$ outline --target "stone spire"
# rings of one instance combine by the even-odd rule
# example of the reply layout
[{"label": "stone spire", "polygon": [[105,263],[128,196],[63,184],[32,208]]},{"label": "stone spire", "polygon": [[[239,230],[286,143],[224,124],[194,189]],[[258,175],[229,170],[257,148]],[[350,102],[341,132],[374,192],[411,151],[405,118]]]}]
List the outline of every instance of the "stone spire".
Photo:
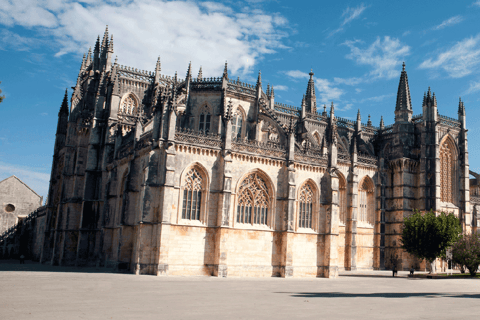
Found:
[{"label": "stone spire", "polygon": [[188,67],[185,80],[187,81],[192,79],[191,65],[191,61],[190,60]]},{"label": "stone spire", "polygon": [[399,84],[398,88],[397,97],[395,112],[395,122],[411,122],[412,115],[413,111],[412,110],[410,90],[409,89],[407,72],[405,70],[405,63],[403,63],[402,68]]},{"label": "stone spire", "polygon": [[359,108],[357,114],[356,126],[356,130],[357,134],[361,132],[361,116]]},{"label": "stone spire", "polygon": [[436,98],[434,92],[432,96],[431,88],[429,87],[427,92],[428,93],[424,94],[423,103],[422,110],[423,108],[423,117],[425,121],[437,121],[437,103]]},{"label": "stone spire", "polygon": [[106,25],[106,27],[103,38],[102,43],[102,49],[106,49],[108,46],[108,25]]},{"label": "stone spire", "polygon": [[384,123],[383,116],[381,116],[380,125],[380,129],[383,130],[385,126],[384,127]]},{"label": "stone spire", "polygon": [[306,107],[306,112],[312,113],[316,113],[316,103],[315,86],[313,76],[314,76],[313,69],[309,74],[310,78],[308,82],[306,93],[305,105]]},{"label": "stone spire", "polygon": [[268,82],[267,87],[266,95],[269,96],[270,94],[270,85]]},{"label": "stone spire", "polygon": [[81,66],[80,71],[80,73],[85,70],[86,66],[86,56],[84,53]]},{"label": "stone spire", "polygon": [[223,74],[223,78],[228,79],[228,71],[227,62],[226,60]]},{"label": "stone spire", "polygon": [[94,48],[93,57],[93,69],[96,70],[99,68],[100,52],[100,38],[98,35],[97,40]]},{"label": "stone spire", "polygon": [[256,87],[260,87],[262,86],[261,71],[260,69],[259,71],[257,81],[256,85],[258,86]]},{"label": "stone spire", "polygon": [[370,114],[368,116],[367,126],[370,126],[368,127],[372,126],[372,124]]},{"label": "stone spire", "polygon": [[328,115],[326,109],[326,104],[324,104],[323,109],[322,116],[326,116],[325,117]]},{"label": "stone spire", "polygon": [[201,80],[203,77],[202,66],[200,66],[197,78],[197,80]]},{"label": "stone spire", "polygon": [[459,99],[458,116],[458,120],[459,120],[461,124],[461,128],[464,129],[466,128],[466,115],[464,103],[462,101],[460,97]]},{"label": "stone spire", "polygon": [[86,67],[88,67],[92,62],[92,54],[91,47],[90,47],[88,52],[87,54]]},{"label": "stone spire", "polygon": [[59,116],[63,114],[69,115],[67,114],[69,113],[68,106],[68,91],[66,88],[65,92],[64,99],[63,99],[61,107],[59,112]]},{"label": "stone spire", "polygon": [[156,63],[155,72],[155,83],[159,83],[161,68],[161,63],[160,56],[159,56]]}]

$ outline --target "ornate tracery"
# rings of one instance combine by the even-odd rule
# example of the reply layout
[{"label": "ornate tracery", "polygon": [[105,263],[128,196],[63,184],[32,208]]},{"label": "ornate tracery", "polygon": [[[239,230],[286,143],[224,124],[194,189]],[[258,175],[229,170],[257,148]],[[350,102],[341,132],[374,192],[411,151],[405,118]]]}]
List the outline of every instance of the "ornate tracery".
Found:
[{"label": "ornate tracery", "polygon": [[200,220],[200,216],[202,203],[202,191],[204,191],[204,179],[200,173],[196,168],[192,168],[186,175],[183,190],[182,219],[195,220]]},{"label": "ornate tracery", "polygon": [[242,182],[239,189],[238,194],[237,217],[237,222],[242,223],[266,225],[270,203],[269,191],[266,183],[262,177],[257,173],[252,173],[245,178]]},{"label": "ornate tracery", "polygon": [[120,111],[122,114],[129,115],[135,115],[137,111],[138,107],[136,100],[132,94],[127,95],[122,102],[120,109]]},{"label": "ornate tracery", "polygon": [[455,146],[452,140],[448,137],[440,146],[440,167],[441,201],[445,202],[454,203],[455,186],[456,164],[456,157]]},{"label": "ornate tracery", "polygon": [[373,181],[369,177],[365,177],[359,186],[358,197],[358,220],[369,224],[374,226],[374,214],[375,210],[374,195],[374,188]]},{"label": "ornate tracery", "polygon": [[302,187],[300,191],[299,198],[299,204],[298,227],[300,228],[312,228],[313,213],[315,196],[314,195],[314,189],[310,183],[305,183]]}]

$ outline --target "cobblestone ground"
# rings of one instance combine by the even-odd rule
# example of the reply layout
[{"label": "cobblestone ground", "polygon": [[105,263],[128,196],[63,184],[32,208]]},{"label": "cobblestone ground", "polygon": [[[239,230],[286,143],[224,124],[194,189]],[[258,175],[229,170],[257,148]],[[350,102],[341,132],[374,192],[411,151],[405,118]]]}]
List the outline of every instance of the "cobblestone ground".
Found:
[{"label": "cobblestone ground", "polygon": [[407,279],[407,272],[399,272],[399,277],[393,279],[390,272],[344,273],[338,279],[226,278],[202,277],[172,277],[138,276],[127,274],[103,273],[99,270],[52,267],[30,263],[21,266],[15,262],[0,261],[0,319],[208,319],[446,319],[480,319],[480,281],[467,279],[457,280]]}]

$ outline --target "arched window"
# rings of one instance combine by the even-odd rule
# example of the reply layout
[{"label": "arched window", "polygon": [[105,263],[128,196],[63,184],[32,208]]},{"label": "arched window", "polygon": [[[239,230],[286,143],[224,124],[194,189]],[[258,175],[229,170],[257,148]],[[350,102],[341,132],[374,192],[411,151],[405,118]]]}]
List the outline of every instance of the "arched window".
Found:
[{"label": "arched window", "polygon": [[242,182],[239,189],[238,194],[237,217],[237,222],[240,223],[252,224],[267,225],[267,221],[270,204],[269,197],[269,193],[266,182],[264,180],[258,173],[252,173],[245,178]]},{"label": "arched window", "polygon": [[342,174],[338,174],[339,178],[339,219],[341,224],[346,224],[347,212],[347,200],[346,183],[345,179]]},{"label": "arched window", "polygon": [[137,111],[138,107],[135,97],[131,94],[129,94],[129,95],[125,97],[121,105],[120,110],[121,113],[129,115],[135,115]]},{"label": "arched window", "polygon": [[447,137],[440,147],[440,161],[441,169],[440,167],[441,177],[441,201],[445,202],[454,203],[455,186],[456,166],[456,151],[454,143],[450,137]]},{"label": "arched window", "polygon": [[374,188],[373,181],[369,177],[365,177],[362,181],[359,186],[358,194],[358,221],[365,222],[373,226],[374,224],[374,214],[375,210],[374,193]]},{"label": "arched window", "polygon": [[202,194],[204,190],[204,179],[200,173],[196,168],[191,168],[185,176],[185,180],[183,190],[182,218],[182,219],[193,220],[200,220],[200,216],[202,205]]},{"label": "arched window", "polygon": [[208,132],[210,129],[211,119],[211,115],[208,113],[203,113],[200,115],[199,124],[199,131],[203,131]]},{"label": "arched window", "polygon": [[242,127],[243,119],[242,115],[240,111],[237,111],[233,117],[232,122],[232,138],[235,138],[240,139],[241,137]]},{"label": "arched window", "polygon": [[312,228],[313,212],[315,207],[314,204],[315,197],[314,190],[310,183],[305,183],[300,190],[299,201],[298,228]]}]

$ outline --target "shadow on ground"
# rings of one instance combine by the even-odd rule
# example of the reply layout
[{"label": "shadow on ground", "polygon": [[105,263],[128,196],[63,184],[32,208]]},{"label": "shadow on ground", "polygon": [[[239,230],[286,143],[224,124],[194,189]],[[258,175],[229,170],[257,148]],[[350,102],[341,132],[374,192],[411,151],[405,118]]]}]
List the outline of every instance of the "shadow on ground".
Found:
[{"label": "shadow on ground", "polygon": [[276,292],[282,294],[289,294],[293,297],[312,298],[409,298],[413,297],[434,298],[473,298],[480,299],[480,294],[476,293],[472,294],[464,293],[430,293],[353,293],[331,292],[302,292],[298,293],[290,292]]},{"label": "shadow on ground", "polygon": [[20,264],[19,260],[13,259],[8,260],[0,260],[0,271],[12,271],[23,272],[21,271],[30,272],[64,272],[87,273],[111,273],[115,271],[110,268],[81,267],[54,266],[39,263],[34,261],[26,260],[24,264]]}]

